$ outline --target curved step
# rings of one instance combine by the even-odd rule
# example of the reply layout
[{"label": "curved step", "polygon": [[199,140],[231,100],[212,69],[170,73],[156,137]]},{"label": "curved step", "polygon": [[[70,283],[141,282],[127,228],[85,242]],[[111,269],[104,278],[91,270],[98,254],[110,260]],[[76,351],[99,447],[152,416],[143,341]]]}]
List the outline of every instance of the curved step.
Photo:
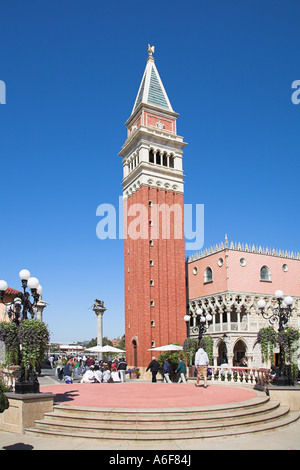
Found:
[{"label": "curved step", "polygon": [[106,428],[116,426],[129,428],[139,426],[142,430],[142,427],[150,423],[152,428],[168,427],[174,426],[177,427],[183,426],[192,427],[205,425],[206,422],[225,420],[241,419],[250,415],[253,417],[263,412],[266,417],[266,413],[276,410],[279,406],[279,402],[269,402],[253,409],[239,409],[233,410],[230,414],[218,411],[193,413],[187,412],[183,412],[179,415],[175,416],[162,413],[156,416],[149,416],[146,414],[138,413],[128,417],[124,417],[122,412],[115,413],[113,416],[103,416],[100,412],[93,415],[87,415],[83,412],[68,413],[61,411],[56,411],[45,413],[43,422],[40,420],[36,423],[42,423],[46,421],[50,426],[52,422],[54,425],[56,421],[60,421],[66,425],[70,426],[75,425],[85,424],[91,427],[104,426]]},{"label": "curved step", "polygon": [[81,431],[74,434],[70,433],[65,430],[58,431],[58,430],[30,428],[26,429],[26,433],[33,434],[37,436],[53,436],[71,438],[82,438],[100,440],[105,440],[130,441],[135,440],[141,442],[157,441],[164,442],[177,440],[198,439],[218,437],[261,432],[273,430],[279,427],[287,426],[288,425],[299,419],[300,414],[297,412],[290,412],[289,414],[284,416],[277,420],[276,424],[269,422],[263,421],[259,424],[257,423],[253,425],[245,427],[239,427],[239,429],[232,427],[224,429],[202,430],[198,430],[197,432],[187,433],[180,432],[177,434],[173,433],[171,434],[166,430],[164,430],[163,437],[157,433],[150,434],[146,437],[138,432],[135,434],[122,433],[112,434],[108,431],[98,434],[80,430]]},{"label": "curved step", "polygon": [[104,410],[99,408],[56,406],[53,412],[46,413],[43,420],[36,420],[34,428],[26,428],[25,432],[40,435],[97,439],[152,441],[153,440],[165,441],[177,439],[192,439],[258,432],[273,429],[290,424],[299,418],[300,412],[290,412],[289,407],[281,406],[279,402],[272,402],[268,399],[262,398],[233,406],[176,410]]},{"label": "curved step", "polygon": [[256,416],[250,415],[237,420],[233,418],[228,419],[228,418],[223,421],[208,420],[200,425],[187,421],[183,423],[167,423],[163,421],[158,425],[155,426],[150,422],[142,424],[137,422],[135,425],[128,426],[127,424],[118,424],[112,423],[109,427],[104,424],[86,424],[78,422],[72,424],[57,420],[53,421],[45,419],[36,421],[36,425],[40,428],[46,429],[49,428],[56,430],[64,429],[74,436],[81,431],[86,431],[92,434],[96,433],[100,435],[108,432],[111,434],[120,433],[134,434],[138,432],[146,437],[154,432],[160,432],[177,433],[178,431],[187,433],[192,432],[197,432],[202,430],[221,429],[225,429],[231,427],[238,427],[256,424],[280,418],[289,412],[289,408],[282,408],[280,412],[277,410],[270,413]]},{"label": "curved step", "polygon": [[163,412],[165,416],[169,416],[177,418],[184,415],[188,412],[190,416],[198,415],[198,414],[210,416],[213,411],[221,411],[225,413],[231,413],[235,410],[252,409],[262,406],[270,401],[269,396],[263,395],[265,396],[258,396],[245,402],[240,402],[229,404],[211,406],[187,407],[177,408],[151,409],[153,408],[145,409],[107,408],[96,407],[78,406],[63,405],[63,404],[53,406],[57,412],[64,412],[71,415],[78,412],[83,413],[87,416],[95,416],[95,414],[110,417],[117,416],[121,413],[126,419],[130,419],[135,416],[139,419],[144,416],[149,417],[153,420],[157,417],[160,418]]}]

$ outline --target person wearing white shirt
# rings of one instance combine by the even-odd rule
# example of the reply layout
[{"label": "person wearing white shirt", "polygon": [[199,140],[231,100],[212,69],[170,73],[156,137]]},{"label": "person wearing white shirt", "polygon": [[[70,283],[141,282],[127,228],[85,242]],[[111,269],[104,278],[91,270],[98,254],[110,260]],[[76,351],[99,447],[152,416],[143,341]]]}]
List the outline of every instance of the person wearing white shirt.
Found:
[{"label": "person wearing white shirt", "polygon": [[94,367],[92,365],[84,374],[81,380],[81,383],[94,383],[95,377]]},{"label": "person wearing white shirt", "polygon": [[195,359],[195,365],[197,369],[197,382],[194,386],[199,386],[199,382],[201,377],[203,377],[204,381],[204,388],[207,388],[207,371],[209,363],[209,359],[207,354],[204,349],[204,342],[202,341],[201,340],[198,351],[196,352]]},{"label": "person wearing white shirt", "polygon": [[104,366],[103,379],[103,383],[108,383],[110,381],[111,377],[111,371],[108,365],[106,363]]},{"label": "person wearing white shirt", "polygon": [[97,381],[97,382],[101,383],[103,379],[103,373],[100,369],[98,365],[96,365],[94,369],[95,373],[95,378]]},{"label": "person wearing white shirt", "polygon": [[225,358],[224,358],[221,365],[221,375],[225,377],[226,373],[226,372],[230,372],[230,368],[228,363],[227,362]]}]

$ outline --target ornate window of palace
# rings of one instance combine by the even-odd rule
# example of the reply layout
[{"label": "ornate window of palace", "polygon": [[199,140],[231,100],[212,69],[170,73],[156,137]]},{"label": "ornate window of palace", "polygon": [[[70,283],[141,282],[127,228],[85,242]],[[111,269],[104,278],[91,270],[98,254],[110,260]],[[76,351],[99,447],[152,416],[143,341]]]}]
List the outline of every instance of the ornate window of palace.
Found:
[{"label": "ornate window of palace", "polygon": [[267,266],[263,266],[260,271],[260,280],[263,281],[271,281],[271,274],[269,268]]},{"label": "ornate window of palace", "polygon": [[213,280],[213,276],[212,269],[209,267],[207,267],[204,273],[204,281],[205,283],[210,282],[214,281]]}]

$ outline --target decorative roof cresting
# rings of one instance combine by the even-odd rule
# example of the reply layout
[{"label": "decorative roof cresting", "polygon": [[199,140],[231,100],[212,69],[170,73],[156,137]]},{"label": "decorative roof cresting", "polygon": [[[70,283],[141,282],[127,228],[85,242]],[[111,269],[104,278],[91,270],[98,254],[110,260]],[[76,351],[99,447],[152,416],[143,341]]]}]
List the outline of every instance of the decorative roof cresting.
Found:
[{"label": "decorative roof cresting", "polygon": [[231,241],[230,244],[226,233],[224,243],[222,242],[204,250],[193,254],[187,257],[188,262],[192,262],[199,259],[210,255],[216,253],[225,249],[247,252],[255,253],[284,258],[295,259],[300,260],[300,252],[292,252],[285,250],[279,250],[266,247],[257,246],[246,243],[238,243]]}]

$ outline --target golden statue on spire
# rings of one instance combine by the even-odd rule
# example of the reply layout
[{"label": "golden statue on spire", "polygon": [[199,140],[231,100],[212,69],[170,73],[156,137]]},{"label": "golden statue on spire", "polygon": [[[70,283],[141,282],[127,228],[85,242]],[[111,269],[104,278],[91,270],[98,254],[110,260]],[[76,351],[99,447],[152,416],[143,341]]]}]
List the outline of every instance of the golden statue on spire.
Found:
[{"label": "golden statue on spire", "polygon": [[152,56],[153,52],[154,54],[155,46],[150,46],[150,44],[148,44],[148,48],[147,51],[149,56]]}]

